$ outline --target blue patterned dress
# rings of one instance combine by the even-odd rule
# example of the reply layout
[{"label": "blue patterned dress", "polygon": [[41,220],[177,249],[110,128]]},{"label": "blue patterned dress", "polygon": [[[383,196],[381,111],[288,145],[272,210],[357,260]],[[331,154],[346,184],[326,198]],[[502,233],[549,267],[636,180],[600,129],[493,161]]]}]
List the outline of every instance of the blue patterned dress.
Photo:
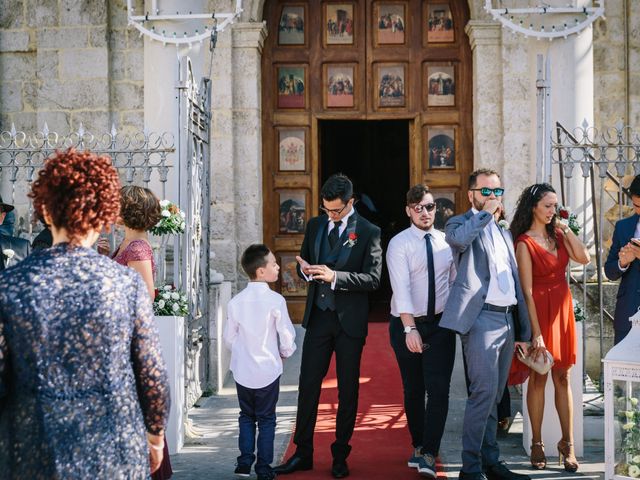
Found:
[{"label": "blue patterned dress", "polygon": [[142,278],[133,270],[122,266],[88,248],[58,244],[49,249],[39,250],[20,263],[0,273],[0,478],[5,479],[145,479],[149,477],[148,450],[145,431],[156,434],[164,429],[169,412],[170,403],[167,374],[160,350],[148,292]]}]

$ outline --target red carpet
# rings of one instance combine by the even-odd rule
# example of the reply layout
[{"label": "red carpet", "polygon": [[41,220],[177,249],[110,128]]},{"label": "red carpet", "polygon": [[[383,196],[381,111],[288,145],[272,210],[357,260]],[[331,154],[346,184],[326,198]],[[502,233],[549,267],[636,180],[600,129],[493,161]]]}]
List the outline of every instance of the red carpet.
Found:
[{"label": "red carpet", "polygon": [[[357,422],[351,444],[353,448],[348,460],[351,474],[349,478],[375,480],[423,478],[417,473],[417,469],[411,469],[406,465],[411,452],[411,442],[404,413],[401,379],[393,351],[389,343],[388,323],[370,323],[368,336],[361,363],[360,394]],[[331,478],[330,470],[332,461],[330,446],[335,439],[335,417],[337,410],[337,384],[335,372],[335,364],[333,361],[323,384],[314,439],[314,469],[306,472],[299,472],[279,478],[312,480],[319,479],[326,480]],[[285,459],[295,452],[295,446],[291,441],[285,455]],[[447,478],[443,473],[439,473],[439,478]]]}]

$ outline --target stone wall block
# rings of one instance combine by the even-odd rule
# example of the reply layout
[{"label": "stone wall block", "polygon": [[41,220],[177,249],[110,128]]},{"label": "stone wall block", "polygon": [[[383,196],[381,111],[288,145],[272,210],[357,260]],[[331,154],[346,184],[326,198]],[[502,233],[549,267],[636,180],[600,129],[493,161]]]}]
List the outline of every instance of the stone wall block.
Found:
[{"label": "stone wall block", "polygon": [[36,81],[32,82],[22,82],[22,97],[23,101],[24,109],[28,111],[38,111],[38,95],[39,87],[40,83]]},{"label": "stone wall block", "polygon": [[120,112],[120,121],[116,125],[119,131],[122,129],[126,129],[134,131],[142,131],[144,128],[144,110],[133,110],[131,111],[124,111]]},{"label": "stone wall block", "polygon": [[[624,53],[623,49],[612,49],[608,45],[601,43],[594,43],[593,49],[594,55],[594,59],[593,61],[599,72],[615,71],[624,72]],[[633,50],[630,51],[630,56],[633,56]],[[632,66],[634,61],[629,61]]]},{"label": "stone wall block", "polygon": [[84,48],[89,46],[89,29],[85,27],[78,27],[76,28],[44,28],[37,31],[37,43],[39,49],[55,49],[78,48]]},{"label": "stone wall block", "polygon": [[71,125],[74,130],[78,129],[80,124],[82,124],[85,130],[97,136],[100,136],[111,131],[111,118],[108,111],[78,111],[76,112],[71,112]]},{"label": "stone wall block", "polygon": [[233,132],[232,113],[227,110],[219,110],[214,108],[212,112],[212,116],[211,129],[213,138],[228,138],[232,136]]},{"label": "stone wall block", "polygon": [[[261,73],[260,62],[257,50],[247,52],[245,48],[242,55],[234,54],[234,74],[233,107],[238,109],[253,108],[261,104]],[[258,72],[256,72],[256,64],[258,67]]]},{"label": "stone wall block", "polygon": [[109,53],[109,77],[111,81],[118,81],[125,80],[126,76],[126,67],[125,63],[126,57],[126,52],[123,50],[111,50]]},{"label": "stone wall block", "polygon": [[60,25],[64,26],[79,25],[99,25],[107,23],[107,2],[103,0],[60,0]]},{"label": "stone wall block", "polygon": [[211,212],[210,234],[212,239],[219,240],[229,239],[229,231],[235,230],[235,216],[232,204],[223,204],[216,202],[214,202]]},{"label": "stone wall block", "polygon": [[606,96],[614,95],[617,93],[623,93],[625,88],[624,76],[615,72],[613,73],[601,73],[598,77],[594,79],[594,90],[599,91],[599,94]]},{"label": "stone wall block", "polygon": [[107,79],[96,79],[90,82],[85,80],[75,81],[70,80],[65,82],[53,81],[46,82],[39,86],[37,93],[38,99],[38,107],[42,109],[57,110],[98,109],[107,109],[109,106],[109,87]]},{"label": "stone wall block", "polygon": [[108,31],[108,38],[109,48],[112,50],[125,50],[128,48],[127,37],[128,32],[125,28],[115,29],[113,28]]},{"label": "stone wall block", "polygon": [[25,52],[29,50],[29,33],[25,30],[0,30],[0,52]]},{"label": "stone wall block", "polygon": [[89,48],[85,49],[65,49],[60,51],[60,75],[61,79],[102,78],[108,77],[108,51],[104,48]]},{"label": "stone wall block", "polygon": [[113,96],[112,101],[112,108],[116,110],[121,109],[133,110],[138,109],[144,109],[144,103],[143,86],[136,84],[124,82],[115,82],[112,86],[112,92]]},{"label": "stone wall block", "polygon": [[31,52],[32,53],[0,53],[0,72],[2,72],[2,81],[21,80],[28,80],[34,78],[35,73],[36,57],[35,53]]},{"label": "stone wall block", "polygon": [[29,27],[33,27],[40,28],[44,26],[54,26],[59,24],[58,0],[26,0],[26,19]]},{"label": "stone wall block", "polygon": [[128,80],[144,82],[144,53],[142,49],[136,49],[134,50],[125,51],[125,76]]},{"label": "stone wall block", "polygon": [[23,0],[2,0],[0,11],[0,29],[8,29],[19,28],[24,25],[24,9]]},{"label": "stone wall block", "polygon": [[235,280],[238,274],[238,267],[236,259],[238,258],[237,247],[235,241],[231,240],[211,240],[211,248],[216,254],[213,264],[213,267],[224,276],[224,278]]},{"label": "stone wall block", "polygon": [[43,129],[45,122],[51,132],[56,132],[62,134],[68,134],[71,130],[71,114],[67,112],[57,111],[37,111],[37,128],[40,132]]},{"label": "stone wall block", "polygon": [[4,81],[0,83],[0,111],[7,112],[18,112],[23,109],[22,98],[22,83],[17,81]]},{"label": "stone wall block", "polygon": [[140,32],[136,29],[132,27],[128,27],[126,30],[126,36],[127,48],[132,49],[144,49],[144,36],[140,35]]},{"label": "stone wall block", "polygon": [[35,75],[36,79],[44,81],[51,79],[59,79],[59,59],[57,50],[37,50],[36,57],[36,66]]},{"label": "stone wall block", "polygon": [[100,26],[98,27],[94,27],[90,29],[89,36],[90,45],[95,48],[103,48],[109,46],[109,38],[108,31],[106,26]]},{"label": "stone wall block", "polygon": [[[19,112],[17,113],[12,113],[10,116],[11,120],[15,125],[16,130],[19,131],[32,132],[37,130],[37,116],[35,112]],[[7,126],[3,126],[1,130],[9,129],[11,125],[9,123]]]}]

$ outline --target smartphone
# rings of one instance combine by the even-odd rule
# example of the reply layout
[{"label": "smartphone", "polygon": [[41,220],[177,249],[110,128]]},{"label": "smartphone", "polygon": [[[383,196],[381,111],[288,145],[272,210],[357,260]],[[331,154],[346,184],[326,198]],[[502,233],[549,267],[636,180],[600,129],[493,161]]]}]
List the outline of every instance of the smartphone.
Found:
[{"label": "smartphone", "polygon": [[631,240],[630,241],[636,246],[640,247],[640,238],[631,238]]}]

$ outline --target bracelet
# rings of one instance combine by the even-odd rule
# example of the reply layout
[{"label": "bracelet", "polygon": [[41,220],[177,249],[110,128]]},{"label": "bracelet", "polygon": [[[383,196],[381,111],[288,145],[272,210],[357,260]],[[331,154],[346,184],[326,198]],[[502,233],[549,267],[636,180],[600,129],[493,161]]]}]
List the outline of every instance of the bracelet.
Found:
[{"label": "bracelet", "polygon": [[148,443],[151,449],[158,451],[163,451],[164,449],[164,441],[163,443],[159,445],[155,445],[149,442]]}]

